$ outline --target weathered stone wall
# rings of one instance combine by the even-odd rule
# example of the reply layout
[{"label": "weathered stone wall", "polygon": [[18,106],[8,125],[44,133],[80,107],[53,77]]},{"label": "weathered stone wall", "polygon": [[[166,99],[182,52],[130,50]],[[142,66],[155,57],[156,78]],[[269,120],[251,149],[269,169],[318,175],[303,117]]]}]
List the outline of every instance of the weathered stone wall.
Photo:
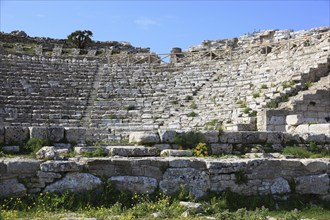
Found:
[{"label": "weathered stone wall", "polygon": [[[50,192],[63,192],[67,190],[80,193],[90,190],[100,189],[104,181],[111,181],[117,189],[141,193],[153,193],[158,188],[165,193],[172,194],[179,191],[183,186],[197,198],[205,196],[208,190],[218,192],[228,189],[231,191],[247,195],[271,195],[279,197],[295,194],[311,194],[325,200],[329,200],[329,186],[330,164],[329,159],[306,159],[302,160],[294,159],[206,159],[184,158],[85,158],[50,161],[42,161],[17,158],[13,159],[0,159],[0,197],[22,196],[27,193]],[[243,179],[247,181],[239,181]]]},{"label": "weathered stone wall", "polygon": [[[324,125],[307,125],[310,132],[293,134],[284,132],[258,132],[254,131],[232,132],[220,132],[217,130],[208,130],[200,131],[205,138],[206,142],[210,145],[212,155],[231,154],[239,154],[253,152],[264,152],[264,150],[275,152],[279,151],[286,146],[294,144],[304,147],[313,142],[328,151],[330,151],[330,136],[328,123]],[[106,136],[102,137],[95,129],[78,127],[30,127],[9,126],[5,127],[0,127],[0,146],[7,147],[5,146],[22,145],[32,138],[37,138],[42,139],[50,143],[66,143],[83,145],[104,141],[106,143],[111,133],[100,133]],[[185,135],[186,131],[162,130],[157,131],[131,132],[128,138],[124,142],[130,141],[131,144],[138,144],[151,146],[159,150],[170,149],[178,149],[181,147],[174,142],[175,136]],[[317,133],[317,128],[324,129]],[[160,156],[157,152],[153,156]]]}]

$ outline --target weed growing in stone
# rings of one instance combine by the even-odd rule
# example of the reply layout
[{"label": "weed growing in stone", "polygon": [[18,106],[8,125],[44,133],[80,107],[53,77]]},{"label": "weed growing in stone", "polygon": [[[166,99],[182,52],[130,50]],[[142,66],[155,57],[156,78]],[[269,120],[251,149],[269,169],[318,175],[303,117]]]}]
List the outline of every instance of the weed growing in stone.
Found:
[{"label": "weed growing in stone", "polygon": [[236,172],[235,173],[235,183],[239,185],[246,184],[247,184],[248,180],[246,173],[246,171],[244,170],[240,170]]},{"label": "weed growing in stone", "polygon": [[187,117],[196,117],[198,114],[194,112],[191,112],[187,114]]},{"label": "weed growing in stone", "polygon": [[21,153],[26,154],[34,154],[44,146],[48,144],[47,141],[37,138],[30,138],[29,141],[20,148]]},{"label": "weed growing in stone", "polygon": [[176,135],[174,139],[174,143],[177,144],[183,148],[181,149],[193,149],[198,143],[203,142],[204,142],[205,144],[206,140],[203,134],[199,132],[195,132],[191,131],[190,132],[179,134]]},{"label": "weed growing in stone", "polygon": [[209,149],[206,143],[204,143],[200,142],[194,149],[193,151],[193,155],[197,157],[205,157],[209,156]]}]

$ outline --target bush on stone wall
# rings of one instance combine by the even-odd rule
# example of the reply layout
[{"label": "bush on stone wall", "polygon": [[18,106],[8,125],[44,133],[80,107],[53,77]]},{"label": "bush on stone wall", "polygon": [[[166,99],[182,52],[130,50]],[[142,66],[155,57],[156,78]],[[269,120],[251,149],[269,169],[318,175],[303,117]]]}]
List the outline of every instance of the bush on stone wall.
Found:
[{"label": "bush on stone wall", "polygon": [[184,149],[192,149],[196,147],[198,143],[202,142],[206,143],[206,140],[203,134],[199,132],[196,132],[190,131],[186,133],[177,134],[174,139],[174,143],[179,145],[180,146]]}]

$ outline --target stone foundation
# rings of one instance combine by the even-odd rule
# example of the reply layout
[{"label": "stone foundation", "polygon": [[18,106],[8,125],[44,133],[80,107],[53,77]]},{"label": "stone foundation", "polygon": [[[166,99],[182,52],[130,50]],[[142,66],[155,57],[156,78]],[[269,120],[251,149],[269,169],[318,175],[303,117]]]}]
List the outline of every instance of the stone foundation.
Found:
[{"label": "stone foundation", "polygon": [[157,188],[170,195],[176,193],[183,187],[190,191],[195,197],[200,198],[206,195],[208,191],[221,192],[226,190],[247,195],[269,195],[280,196],[298,194],[303,195],[311,194],[317,196],[321,199],[326,199],[330,197],[329,190],[330,159],[243,159],[181,158],[158,158],[154,157],[144,158],[113,158],[79,158],[55,161],[43,161],[13,158],[0,160],[0,197],[17,196],[22,196],[28,193],[51,192],[63,192],[67,190],[74,192],[85,192],[89,190],[101,189],[101,185],[108,181],[112,183],[117,189],[140,193],[153,193]]}]

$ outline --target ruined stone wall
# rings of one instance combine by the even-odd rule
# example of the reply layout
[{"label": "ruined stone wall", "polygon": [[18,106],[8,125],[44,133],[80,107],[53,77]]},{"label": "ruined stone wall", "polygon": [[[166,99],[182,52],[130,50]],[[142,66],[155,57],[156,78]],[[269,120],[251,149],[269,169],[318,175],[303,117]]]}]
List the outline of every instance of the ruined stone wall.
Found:
[{"label": "ruined stone wall", "polygon": [[[0,197],[22,196],[28,193],[32,194],[42,192],[63,192],[67,190],[74,192],[81,193],[91,190],[100,189],[104,181],[110,181],[117,189],[140,193],[153,193],[157,188],[168,194],[174,194],[184,187],[196,197],[200,198],[206,195],[208,191],[220,192],[228,190],[246,195],[272,195],[279,198],[294,194],[307,195],[312,195],[324,200],[329,200],[329,187],[330,161],[326,159],[306,159],[302,160],[294,159],[221,159],[171,158],[117,158],[84,158],[64,160],[45,161],[26,159],[0,159]],[[239,181],[244,178],[243,182]]]}]

